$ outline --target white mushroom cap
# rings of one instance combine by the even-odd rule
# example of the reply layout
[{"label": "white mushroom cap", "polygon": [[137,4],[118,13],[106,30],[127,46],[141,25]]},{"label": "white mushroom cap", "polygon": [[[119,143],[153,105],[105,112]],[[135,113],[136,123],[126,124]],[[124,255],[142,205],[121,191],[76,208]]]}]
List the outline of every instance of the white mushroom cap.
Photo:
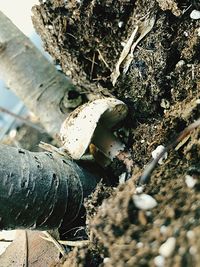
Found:
[{"label": "white mushroom cap", "polygon": [[125,103],[117,99],[113,98],[101,98],[87,103],[75,109],[66,119],[63,123],[61,127],[60,134],[61,139],[63,143],[63,147],[73,159],[80,159],[87,149],[92,139],[93,135],[98,123],[105,126],[108,129],[110,129],[126,117],[127,113],[127,107]]}]

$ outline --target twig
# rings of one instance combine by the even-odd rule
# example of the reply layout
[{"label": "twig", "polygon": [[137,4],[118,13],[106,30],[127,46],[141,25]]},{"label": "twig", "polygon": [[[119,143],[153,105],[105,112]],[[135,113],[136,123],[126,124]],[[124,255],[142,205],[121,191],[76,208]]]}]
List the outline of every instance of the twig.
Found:
[{"label": "twig", "polygon": [[95,56],[95,52],[94,52],[92,60],[92,62],[90,74],[90,81],[92,78],[93,70],[94,70]]},{"label": "twig", "polygon": [[74,247],[79,246],[87,245],[91,242],[88,240],[84,240],[74,241],[64,240],[66,241],[62,240],[59,240],[59,243],[65,245]]},{"label": "twig", "polygon": [[139,185],[143,185],[148,183],[150,179],[150,177],[158,162],[163,156],[166,152],[167,152],[172,148],[176,146],[192,132],[192,131],[200,126],[200,117],[198,120],[191,124],[187,127],[178,135],[176,139],[169,144],[160,154],[147,165],[142,175],[140,176],[139,181]]},{"label": "twig", "polygon": [[41,148],[46,151],[51,152],[49,153],[53,153],[60,156],[66,157],[67,159],[71,159],[71,158],[66,152],[65,154],[63,150],[62,152],[62,149],[56,147],[50,144],[46,143],[42,141],[40,141],[39,146]]},{"label": "twig", "polygon": [[30,126],[31,127],[36,129],[42,133],[46,132],[45,131],[45,130],[38,126],[33,123],[25,118],[18,115],[17,114],[10,111],[2,107],[0,107],[0,112],[6,113],[7,114],[17,119]]},{"label": "twig", "polygon": [[111,69],[108,64],[103,57],[103,56],[99,49],[97,49],[98,54],[99,52],[99,57],[103,62],[108,69],[111,70]]},{"label": "twig", "polygon": [[28,267],[28,259],[29,255],[28,244],[28,237],[27,230],[25,230],[25,260],[24,267]]},{"label": "twig", "polygon": [[66,252],[63,246],[50,234],[46,231],[42,232],[48,237],[46,238],[41,236],[41,238],[42,238],[51,242],[52,242],[63,256],[66,256]]},{"label": "twig", "polygon": [[[57,242],[63,245],[74,247],[79,246],[87,245],[91,242],[88,240],[80,240],[76,241],[64,240],[57,240]],[[48,237],[43,237],[41,236],[42,239],[52,242]]]}]

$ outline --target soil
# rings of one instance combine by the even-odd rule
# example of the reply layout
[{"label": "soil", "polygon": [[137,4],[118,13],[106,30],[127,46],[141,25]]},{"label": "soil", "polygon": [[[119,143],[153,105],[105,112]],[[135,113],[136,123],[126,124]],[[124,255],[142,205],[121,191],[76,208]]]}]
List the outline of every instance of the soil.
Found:
[{"label": "soil", "polygon": [[[145,187],[144,192],[152,196],[159,203],[152,210],[146,211],[136,208],[133,199],[138,178],[151,158],[151,152],[160,144],[165,146],[173,142],[176,135],[200,117],[200,20],[191,19],[190,14],[193,9],[200,9],[199,1],[179,0],[170,0],[166,1],[158,0],[125,0],[83,1],[46,0],[33,8],[33,23],[44,43],[44,47],[60,66],[62,70],[72,81],[76,85],[80,92],[88,97],[114,96],[128,104],[129,113],[123,127],[118,133],[131,152],[134,163],[133,172],[133,177],[124,184],[116,187],[107,187],[101,183],[96,192],[87,200],[85,205],[87,213],[86,228],[91,243],[82,247],[73,249],[57,266],[120,266],[200,266],[200,227],[199,223],[200,215],[200,132],[198,128],[175,150],[171,150],[164,164],[157,166],[152,175],[150,181]],[[124,61],[120,66],[120,74],[115,85],[112,84],[111,74],[115,68],[121,53],[131,34],[138,24],[141,28],[141,24],[150,17],[156,19],[152,29],[139,43],[136,47],[131,65],[127,73],[123,74]],[[175,237],[175,246],[169,255],[164,257],[158,248],[171,237]],[[195,181],[195,186],[189,187],[186,182],[188,176]]]}]

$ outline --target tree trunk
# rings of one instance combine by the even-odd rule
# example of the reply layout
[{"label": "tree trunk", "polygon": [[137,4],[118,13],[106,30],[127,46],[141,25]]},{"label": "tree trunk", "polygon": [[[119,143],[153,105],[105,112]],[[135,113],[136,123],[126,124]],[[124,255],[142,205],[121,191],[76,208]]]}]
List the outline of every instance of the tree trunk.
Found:
[{"label": "tree trunk", "polygon": [[5,145],[0,145],[0,229],[28,228],[35,229],[49,229],[56,228],[62,225],[63,227],[71,223],[77,216],[83,202],[83,198],[92,192],[98,180],[82,169],[75,163],[50,153],[44,152],[35,153],[25,150],[17,148],[13,148]]},{"label": "tree trunk", "polygon": [[[55,67],[51,64],[31,42],[1,11],[0,14],[0,76],[5,82],[21,99],[29,109],[33,111],[40,119],[49,134],[54,135],[59,132],[60,127],[68,112],[68,103],[66,103],[71,97],[72,94],[75,90],[74,86],[69,82],[63,74],[58,72]],[[80,97],[78,93],[74,93],[73,97]]]}]

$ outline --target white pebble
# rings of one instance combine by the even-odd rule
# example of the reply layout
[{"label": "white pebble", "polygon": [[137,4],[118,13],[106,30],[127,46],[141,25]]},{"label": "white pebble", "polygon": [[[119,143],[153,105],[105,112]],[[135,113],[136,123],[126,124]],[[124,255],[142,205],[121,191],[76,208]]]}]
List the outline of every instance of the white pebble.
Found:
[{"label": "white pebble", "polygon": [[200,19],[200,11],[197,10],[193,10],[190,14],[190,18],[196,20]]},{"label": "white pebble", "polygon": [[185,177],[185,181],[186,185],[190,188],[193,188],[195,185],[197,181],[196,182],[196,178],[195,180],[192,176],[189,175],[186,175]]},{"label": "white pebble", "polygon": [[133,196],[133,201],[135,206],[139,209],[144,210],[148,210],[152,209],[157,206],[157,202],[154,198],[147,194],[146,194],[142,193],[144,194],[134,195]]},{"label": "white pebble", "polygon": [[178,254],[180,255],[184,255],[186,251],[186,248],[184,247],[180,247],[178,250]]},{"label": "white pebble", "polygon": [[189,230],[186,234],[187,238],[190,239],[194,239],[195,237],[195,235],[193,231],[191,230]]},{"label": "white pebble", "polygon": [[145,245],[141,242],[138,242],[136,245],[137,248],[141,248]]},{"label": "white pebble", "polygon": [[147,210],[145,213],[147,217],[148,217],[152,216],[152,212]]},{"label": "white pebble", "polygon": [[53,26],[51,25],[47,25],[46,28],[49,28],[47,29],[52,30],[53,28]]},{"label": "white pebble", "polygon": [[154,264],[158,267],[163,267],[165,264],[165,258],[162,256],[160,255],[154,258]]},{"label": "white pebble", "polygon": [[[152,150],[152,155],[153,159],[156,159],[160,154],[161,153],[162,153],[165,148],[163,145],[159,145],[153,152]],[[163,160],[167,159],[168,153],[167,155],[167,151],[159,160],[158,162],[160,165],[163,164]]]},{"label": "white pebble", "polygon": [[166,242],[161,245],[159,249],[159,253],[164,257],[166,258],[172,255],[174,251],[176,244],[176,239],[173,237],[169,237],[171,238],[168,238]]},{"label": "white pebble", "polygon": [[197,254],[197,248],[195,246],[191,246],[189,250],[189,252],[192,256],[193,255]]},{"label": "white pebble", "polygon": [[144,188],[143,186],[137,186],[136,188],[136,192],[137,194],[141,194],[143,192]]},{"label": "white pebble", "polygon": [[124,184],[126,180],[126,172],[122,173],[119,177],[119,184]]},{"label": "white pebble", "polygon": [[168,228],[166,227],[168,226],[162,225],[160,228],[160,233],[164,235],[165,234],[166,234]]},{"label": "white pebble", "polygon": [[103,261],[103,263],[109,263],[110,262],[110,258],[109,257],[105,257]]},{"label": "white pebble", "polygon": [[123,25],[123,21],[119,21],[118,23],[118,27],[121,28]]},{"label": "white pebble", "polygon": [[182,67],[185,63],[185,61],[183,60],[182,60],[178,61],[178,63],[176,65],[177,69],[178,68]]}]

